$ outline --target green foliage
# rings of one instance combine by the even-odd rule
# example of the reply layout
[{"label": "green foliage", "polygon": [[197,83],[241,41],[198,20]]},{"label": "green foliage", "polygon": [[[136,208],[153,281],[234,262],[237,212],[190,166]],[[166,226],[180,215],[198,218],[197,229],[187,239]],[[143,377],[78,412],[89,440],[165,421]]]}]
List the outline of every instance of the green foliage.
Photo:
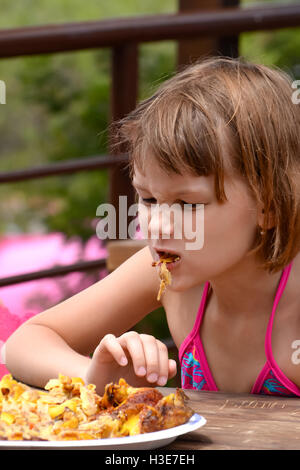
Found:
[{"label": "green foliage", "polygon": [[[110,49],[24,57],[0,60],[0,77],[7,84],[7,103],[0,118],[1,139],[0,144],[0,170],[10,170],[88,156],[107,153],[107,129],[110,111]],[[54,177],[16,185],[1,185],[0,198],[6,202],[0,205],[0,233],[41,231],[50,232],[58,230],[70,236],[77,235],[85,239],[94,234],[94,226],[90,223],[95,216],[97,206],[108,199],[108,180],[106,171],[94,171],[63,177]],[[40,0],[23,2],[5,2],[5,22],[0,17],[0,26],[18,26],[104,19],[109,17],[172,12],[175,4],[173,0],[169,0],[163,3],[130,1],[100,2],[89,0],[83,4],[77,0],[51,1]],[[168,75],[174,68],[175,46],[167,43],[141,45],[140,62],[140,97],[147,95],[150,84]]]},{"label": "green foliage", "polygon": [[266,65],[279,67],[289,74],[294,79],[300,79],[300,61],[299,57],[300,45],[300,29],[292,28],[273,32],[245,33],[241,35],[240,46],[241,53],[250,60],[254,62],[262,63]]}]

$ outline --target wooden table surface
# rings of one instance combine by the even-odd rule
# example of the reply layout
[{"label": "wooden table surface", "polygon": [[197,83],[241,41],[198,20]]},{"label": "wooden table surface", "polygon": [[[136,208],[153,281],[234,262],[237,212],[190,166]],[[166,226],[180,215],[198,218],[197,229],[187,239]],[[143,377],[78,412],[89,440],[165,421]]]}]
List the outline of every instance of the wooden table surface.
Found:
[{"label": "wooden table surface", "polygon": [[[248,449],[257,450],[270,449],[290,450],[300,449],[300,398],[287,398],[263,395],[243,394],[229,394],[218,392],[184,390],[189,399],[189,404],[195,412],[205,417],[207,422],[204,426],[195,431],[179,437],[172,443],[164,448],[164,450],[205,450]],[[164,395],[173,392],[175,388],[159,388]]]}]

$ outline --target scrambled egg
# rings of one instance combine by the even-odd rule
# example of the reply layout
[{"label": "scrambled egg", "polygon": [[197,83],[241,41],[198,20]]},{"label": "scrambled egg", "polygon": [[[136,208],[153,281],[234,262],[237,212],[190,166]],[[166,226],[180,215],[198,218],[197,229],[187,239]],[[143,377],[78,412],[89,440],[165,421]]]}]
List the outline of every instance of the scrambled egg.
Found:
[{"label": "scrambled egg", "polygon": [[102,397],[95,392],[95,385],[91,384],[87,385],[79,378],[72,378],[61,375],[56,379],[51,379],[47,384],[44,390],[37,390],[15,380],[9,374],[4,376],[0,382],[0,440],[80,440],[127,436],[156,431],[172,427],[185,423],[194,412],[186,405],[186,398],[183,392],[177,388],[176,392],[164,397],[157,389],[148,387],[140,388],[131,387],[124,379],[120,379],[118,384],[108,384]]}]

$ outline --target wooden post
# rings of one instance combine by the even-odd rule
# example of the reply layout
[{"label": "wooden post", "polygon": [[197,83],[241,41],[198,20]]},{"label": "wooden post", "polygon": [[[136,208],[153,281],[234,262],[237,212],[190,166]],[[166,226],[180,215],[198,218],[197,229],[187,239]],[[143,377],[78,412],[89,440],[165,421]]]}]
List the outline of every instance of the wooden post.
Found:
[{"label": "wooden post", "polygon": [[[138,48],[137,44],[128,43],[113,48],[112,55],[112,76],[111,99],[111,122],[121,119],[127,114],[134,109],[137,103],[138,93]],[[108,251],[107,268],[110,271],[114,270],[128,258],[136,252],[144,247],[146,243],[141,240],[135,240],[127,239],[119,240],[119,196],[127,196],[127,210],[135,201],[135,192],[131,183],[129,172],[125,165],[120,164],[115,166],[109,170],[110,184],[109,202],[115,207],[117,217],[116,224],[116,240],[109,240],[106,246]],[[120,145],[116,149],[114,145],[113,154],[115,156],[124,152],[124,150]],[[127,227],[133,217],[127,217]],[[113,142],[113,136],[109,136],[110,142]]]},{"label": "wooden post", "polygon": [[[111,122],[119,120],[135,108],[137,102],[138,90],[138,49],[137,44],[129,43],[113,48],[112,53],[112,75],[111,98],[111,114],[110,118]],[[109,170],[110,185],[109,194],[109,202],[115,207],[117,215],[116,228],[117,238],[119,238],[119,195],[127,196],[127,207],[134,203],[134,190],[131,183],[128,170],[122,165],[117,165]],[[113,151],[114,155],[122,153],[123,149],[119,148]],[[113,136],[108,137],[112,140]]]},{"label": "wooden post", "polygon": [[[222,38],[215,36],[213,37],[204,37],[197,39],[186,39],[178,42],[178,56],[177,65],[180,70],[181,66],[189,64],[202,57],[213,55],[224,55],[234,57],[238,57],[238,37],[234,36]],[[179,0],[179,13],[189,13],[193,11],[211,11],[223,8],[232,7],[237,7],[239,4],[239,0]]]}]

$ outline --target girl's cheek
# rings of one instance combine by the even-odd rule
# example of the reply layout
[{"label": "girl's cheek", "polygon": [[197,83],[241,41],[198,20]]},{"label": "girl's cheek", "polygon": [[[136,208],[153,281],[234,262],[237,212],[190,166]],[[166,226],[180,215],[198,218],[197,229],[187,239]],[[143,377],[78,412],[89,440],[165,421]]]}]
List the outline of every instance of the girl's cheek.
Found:
[{"label": "girl's cheek", "polygon": [[204,246],[205,219],[205,204],[199,204],[196,210],[185,210],[183,216],[183,238],[185,241],[185,250],[194,252],[201,250]]}]

